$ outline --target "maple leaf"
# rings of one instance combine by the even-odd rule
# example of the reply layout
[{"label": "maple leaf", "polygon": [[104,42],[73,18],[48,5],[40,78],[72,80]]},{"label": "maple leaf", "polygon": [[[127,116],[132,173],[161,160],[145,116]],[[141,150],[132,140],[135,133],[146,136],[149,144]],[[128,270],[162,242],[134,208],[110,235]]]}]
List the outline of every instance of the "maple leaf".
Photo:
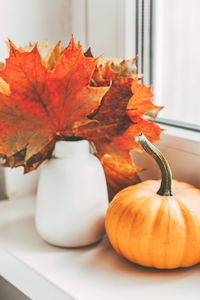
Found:
[{"label": "maple leaf", "polygon": [[10,42],[10,55],[6,62],[4,69],[0,71],[0,75],[7,84],[9,84],[10,94],[0,93],[0,151],[1,155],[5,160],[4,165],[13,167],[24,164],[26,172],[39,165],[42,161],[50,156],[56,140],[73,136],[73,127],[79,123],[84,124],[92,121],[86,117],[98,107],[102,98],[110,87],[91,87],[89,84],[98,58],[85,57],[83,53],[82,48],[77,46],[72,38],[70,44],[63,52],[58,63],[51,72],[43,64],[36,45],[30,52],[26,52],[19,50]]},{"label": "maple leaf", "polygon": [[151,88],[138,83],[138,78],[136,77],[135,79],[127,78],[116,79],[112,81],[112,84],[109,90],[104,97],[100,106],[90,117],[93,120],[97,121],[94,123],[89,123],[76,129],[76,134],[93,142],[96,149],[96,154],[103,166],[107,178],[110,200],[120,189],[132,184],[137,183],[139,179],[136,174],[140,170],[135,165],[131,154],[131,150],[140,148],[136,142],[134,137],[138,135],[140,131],[144,132],[152,142],[158,140],[161,132],[162,131],[159,126],[142,118],[147,111],[150,111],[159,108],[151,102],[152,94]]},{"label": "maple leaf", "polygon": [[[75,130],[76,135],[82,136],[94,142],[95,146],[99,148],[98,153],[108,153],[113,152],[113,148],[116,148],[116,151],[120,153],[119,157],[125,153],[120,150],[126,147],[131,148],[139,147],[135,141],[134,138],[141,130],[147,132],[153,130],[149,135],[151,142],[157,140],[161,131],[159,127],[153,123],[142,119],[145,112],[150,111],[158,107],[151,102],[152,95],[151,87],[146,87],[146,86],[138,83],[138,79],[124,79],[113,80],[111,87],[104,97],[101,104],[98,109],[98,110],[89,116],[92,119],[97,121],[78,128]],[[115,145],[120,139],[127,140],[118,147],[115,147]],[[132,138],[131,140],[128,133],[133,132]],[[115,141],[113,146],[111,148],[113,139]],[[103,148],[107,150],[99,150]],[[130,144],[134,147],[129,146]]]},{"label": "maple leaf", "polygon": [[[36,43],[34,46],[31,42],[30,44],[24,47],[16,47],[11,41],[7,42],[6,43],[10,53],[10,50],[11,52],[13,48],[17,50],[22,53],[25,52],[31,52],[36,45],[41,57],[42,63],[48,70],[52,70],[56,65],[59,61],[61,55],[64,50],[64,48],[60,46],[60,42],[59,42],[54,46],[47,40],[46,40],[42,43]],[[1,93],[9,95],[10,91],[9,84],[4,81],[0,76],[0,91]],[[4,70],[5,65],[4,63],[0,63],[0,70]]]}]

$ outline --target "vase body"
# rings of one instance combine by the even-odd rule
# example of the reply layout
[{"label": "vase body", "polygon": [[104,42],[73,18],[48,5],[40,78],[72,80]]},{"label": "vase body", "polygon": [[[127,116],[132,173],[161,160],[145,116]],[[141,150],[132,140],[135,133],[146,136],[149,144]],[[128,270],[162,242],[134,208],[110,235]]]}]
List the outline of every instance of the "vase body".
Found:
[{"label": "vase body", "polygon": [[36,214],[35,218],[37,230],[43,239],[52,244],[64,247],[76,247],[85,246],[96,242],[101,239],[104,233],[104,221],[105,215],[108,205],[108,200],[107,187],[103,169],[98,159],[89,152],[89,143],[85,140],[79,141],[61,141],[56,143],[54,154],[53,158],[45,163],[41,169],[40,174],[37,193]]}]

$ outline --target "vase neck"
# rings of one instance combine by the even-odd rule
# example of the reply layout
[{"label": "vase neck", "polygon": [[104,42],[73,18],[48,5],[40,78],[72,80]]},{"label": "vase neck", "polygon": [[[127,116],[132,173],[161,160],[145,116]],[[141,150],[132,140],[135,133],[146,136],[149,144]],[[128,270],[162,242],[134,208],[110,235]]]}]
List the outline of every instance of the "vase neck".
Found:
[{"label": "vase neck", "polygon": [[89,155],[90,151],[90,149],[89,142],[86,140],[81,140],[79,141],[58,141],[55,146],[54,155],[57,158],[70,158],[74,157],[81,158]]}]

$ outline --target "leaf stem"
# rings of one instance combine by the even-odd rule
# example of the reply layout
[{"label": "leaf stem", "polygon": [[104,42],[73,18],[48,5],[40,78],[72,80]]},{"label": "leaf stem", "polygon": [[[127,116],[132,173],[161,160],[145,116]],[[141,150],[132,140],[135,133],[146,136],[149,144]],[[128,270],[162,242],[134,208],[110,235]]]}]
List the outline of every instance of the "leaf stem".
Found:
[{"label": "leaf stem", "polygon": [[159,189],[157,192],[157,194],[164,196],[171,196],[173,195],[172,186],[172,173],[169,165],[167,161],[161,152],[153,145],[152,145],[144,135],[142,132],[136,137],[136,140],[144,150],[154,158],[158,165],[160,169],[161,173],[161,184]]}]

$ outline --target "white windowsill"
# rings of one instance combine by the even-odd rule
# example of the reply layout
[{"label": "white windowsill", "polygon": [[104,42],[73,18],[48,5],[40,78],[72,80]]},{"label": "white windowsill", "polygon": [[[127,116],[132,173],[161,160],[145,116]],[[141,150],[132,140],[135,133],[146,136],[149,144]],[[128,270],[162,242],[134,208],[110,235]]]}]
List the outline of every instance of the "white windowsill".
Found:
[{"label": "white windowsill", "polygon": [[75,249],[66,249],[53,247],[42,241],[35,230],[34,221],[35,197],[28,197],[23,199],[12,199],[9,201],[2,201],[0,204],[0,275],[16,287],[27,296],[34,300],[46,299],[51,300],[65,300],[69,299],[84,300],[108,300],[112,299],[119,300],[145,299],[180,300],[188,299],[193,300],[197,299],[200,292],[199,279],[200,281],[200,265],[191,268],[169,271],[162,271],[140,267],[127,261],[119,256],[112,248],[106,238],[100,243],[90,247]]},{"label": "white windowsill", "polygon": [[[167,139],[168,143],[169,141],[168,146],[172,147],[176,147],[186,152],[195,153],[200,156],[200,133],[196,131],[180,128],[168,125],[160,124],[160,127],[164,129],[165,130],[163,133],[162,138],[166,141]],[[170,139],[172,140],[170,142],[169,138]]]}]

